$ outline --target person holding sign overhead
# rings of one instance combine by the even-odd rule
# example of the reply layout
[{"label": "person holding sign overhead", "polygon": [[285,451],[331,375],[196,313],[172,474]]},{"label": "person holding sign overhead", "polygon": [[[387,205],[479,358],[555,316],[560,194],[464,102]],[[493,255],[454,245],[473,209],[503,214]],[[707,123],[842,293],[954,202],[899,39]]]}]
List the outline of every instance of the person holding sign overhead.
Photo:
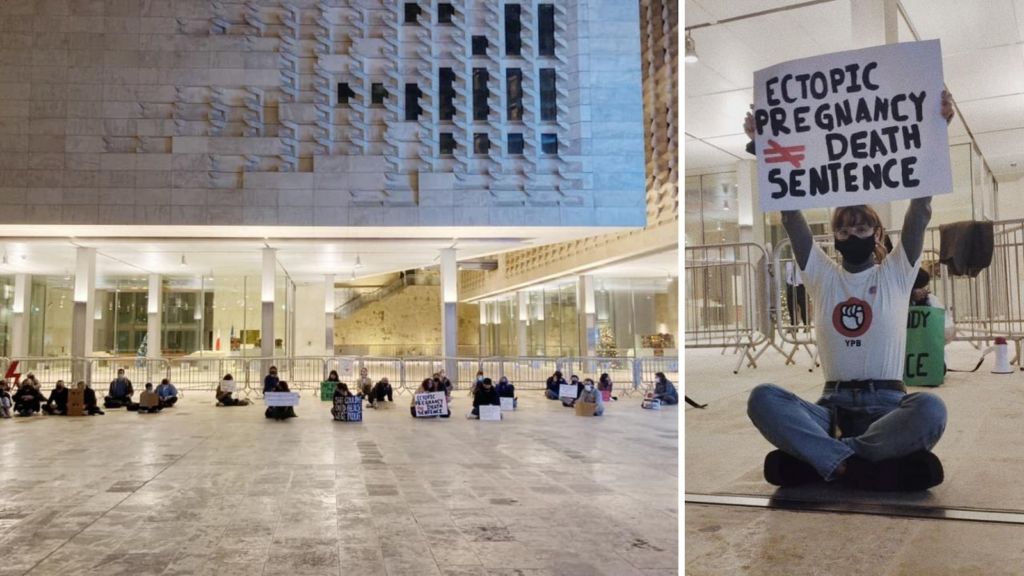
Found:
[{"label": "person holding sign overhead", "polygon": [[[907,394],[903,382],[909,298],[920,263],[925,231],[931,216],[931,196],[913,197],[903,223],[899,242],[889,254],[883,246],[884,229],[876,211],[865,205],[842,205],[832,215],[833,242],[842,259],[837,265],[814,241],[810,228],[799,210],[783,209],[782,222],[792,244],[794,254],[810,298],[816,304],[814,321],[820,358],[826,381],[821,398],[813,404],[772,383],[755,386],[748,399],[748,416],[764,437],[777,448],[765,457],[764,478],[776,486],[793,486],[815,481],[841,481],[861,489],[885,491],[925,490],[943,482],[942,462],[930,451],[939,440],[946,425],[946,407],[939,397],[926,393]],[[925,99],[925,115],[941,115],[948,123],[954,115],[950,95],[943,90],[940,101]],[[755,138],[755,121],[748,113],[744,127],[748,137]]]}]

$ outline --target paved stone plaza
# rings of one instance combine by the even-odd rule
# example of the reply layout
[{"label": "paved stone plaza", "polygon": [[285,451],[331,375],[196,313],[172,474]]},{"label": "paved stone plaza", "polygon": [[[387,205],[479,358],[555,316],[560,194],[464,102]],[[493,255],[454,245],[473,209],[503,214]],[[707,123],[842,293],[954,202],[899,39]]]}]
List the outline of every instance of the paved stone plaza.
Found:
[{"label": "paved stone plaza", "polygon": [[408,413],[409,396],[401,396],[390,410],[366,410],[363,423],[332,422],[328,406],[304,392],[297,419],[279,422],[264,419],[262,406],[216,408],[211,394],[187,393],[177,407],[152,416],[113,410],[99,417],[38,417],[0,421],[0,480],[5,488],[0,494],[0,574],[207,575],[283,574],[537,576],[596,575],[619,576],[677,574],[678,555],[678,412],[674,407],[658,412],[639,409],[639,398],[612,402],[603,418],[580,418],[534,391],[520,396],[520,409],[499,423],[466,420],[471,400],[457,390],[451,420],[413,420]]}]

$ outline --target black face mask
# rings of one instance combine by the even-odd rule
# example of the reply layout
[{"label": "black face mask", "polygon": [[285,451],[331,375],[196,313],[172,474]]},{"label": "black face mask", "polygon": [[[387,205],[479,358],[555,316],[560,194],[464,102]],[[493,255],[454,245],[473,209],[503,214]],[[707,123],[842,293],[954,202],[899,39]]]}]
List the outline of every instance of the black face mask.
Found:
[{"label": "black face mask", "polygon": [[860,264],[864,262],[873,255],[876,244],[874,235],[864,238],[852,235],[845,240],[835,240],[834,246],[840,253],[845,261],[851,264]]}]

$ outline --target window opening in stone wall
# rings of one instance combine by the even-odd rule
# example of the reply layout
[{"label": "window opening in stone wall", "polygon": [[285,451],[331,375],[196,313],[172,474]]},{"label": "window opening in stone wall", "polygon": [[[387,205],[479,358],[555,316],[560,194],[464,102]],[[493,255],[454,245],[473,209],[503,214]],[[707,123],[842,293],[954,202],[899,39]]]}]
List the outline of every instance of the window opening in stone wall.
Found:
[{"label": "window opening in stone wall", "polygon": [[456,148],[456,142],[453,133],[440,133],[440,153],[443,155],[453,155]]},{"label": "window opening in stone wall", "polygon": [[485,56],[489,43],[488,39],[484,36],[480,35],[474,35],[472,38],[472,55],[477,56]]},{"label": "window opening in stone wall", "polygon": [[416,121],[422,111],[419,103],[419,99],[422,93],[417,84],[408,82],[405,86],[405,121]]},{"label": "window opening in stone wall", "polygon": [[404,24],[417,24],[421,10],[418,4],[414,2],[407,2],[404,6]]},{"label": "window opening in stone wall", "polygon": [[490,146],[489,135],[485,133],[476,133],[474,136],[474,154],[480,155],[484,155],[488,154]]},{"label": "window opening in stone wall", "polygon": [[554,8],[553,4],[540,4],[538,7],[538,29],[539,33],[538,46],[540,56],[555,56],[555,41]]},{"label": "window opening in stone wall", "polygon": [[452,3],[438,3],[438,24],[452,24],[455,11],[454,7]]},{"label": "window opening in stone wall", "polygon": [[337,103],[340,105],[345,105],[349,104],[349,99],[355,97],[355,92],[350,88],[348,83],[338,83],[338,92]]},{"label": "window opening in stone wall", "polygon": [[521,31],[522,27],[521,20],[521,6],[518,4],[505,4],[505,54],[511,56],[517,56],[521,55]]},{"label": "window opening in stone wall", "polygon": [[452,68],[440,68],[439,73],[439,114],[440,120],[453,120],[455,112],[455,91],[454,87],[455,79],[455,74]]},{"label": "window opening in stone wall", "polygon": [[488,87],[489,74],[486,68],[473,68],[473,120],[486,121],[489,113],[488,102],[487,102],[490,95]]},{"label": "window opening in stone wall", "polygon": [[507,99],[507,117],[508,121],[521,121],[523,117],[522,69],[517,68],[507,68],[506,73]]},{"label": "window opening in stone wall", "polygon": [[542,135],[542,153],[553,155],[558,153],[558,143],[557,134],[547,133]]},{"label": "window opening in stone wall", "polygon": [[553,121],[557,119],[556,84],[555,70],[552,68],[541,68],[540,73],[541,121]]},{"label": "window opening in stone wall", "polygon": [[373,105],[380,106],[384,105],[384,100],[388,95],[387,91],[384,87],[383,83],[372,83],[371,88],[371,102]]},{"label": "window opening in stone wall", "polygon": [[525,141],[522,133],[508,133],[508,152],[512,155],[521,155],[524,153]]}]

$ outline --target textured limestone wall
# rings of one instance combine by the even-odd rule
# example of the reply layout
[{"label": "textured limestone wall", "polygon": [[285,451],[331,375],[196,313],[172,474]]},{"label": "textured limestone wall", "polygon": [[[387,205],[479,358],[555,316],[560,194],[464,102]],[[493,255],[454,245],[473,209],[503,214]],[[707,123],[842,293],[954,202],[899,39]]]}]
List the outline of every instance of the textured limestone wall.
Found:
[{"label": "textured limestone wall", "polygon": [[[556,56],[541,56],[537,39],[539,1],[522,1],[523,55],[504,55],[504,0],[455,0],[452,24],[438,24],[438,1],[421,0],[419,24],[403,24],[404,1],[380,0],[221,1],[217,0],[13,0],[0,3],[0,217],[8,223],[201,225],[458,226],[641,226],[644,222],[644,161],[640,82],[641,66],[637,4],[618,0],[555,1]],[[506,69],[523,70],[524,121],[508,122]],[[556,70],[557,121],[540,119],[540,69]],[[439,119],[439,67],[455,70],[455,115],[451,120]],[[489,71],[489,116],[472,120],[473,70]],[[423,113],[418,120],[405,121],[405,85],[418,84]],[[524,134],[524,155],[510,155],[505,141],[511,132]],[[440,134],[452,134],[458,144],[453,155],[440,155]],[[471,55],[471,37],[485,35],[490,44],[484,56]],[[558,153],[541,151],[542,134],[558,134]],[[474,153],[474,137],[486,134],[492,145],[486,153]],[[338,104],[338,83],[347,83],[354,95],[347,104]],[[381,84],[389,94],[380,105],[372,103],[373,84]]]}]

